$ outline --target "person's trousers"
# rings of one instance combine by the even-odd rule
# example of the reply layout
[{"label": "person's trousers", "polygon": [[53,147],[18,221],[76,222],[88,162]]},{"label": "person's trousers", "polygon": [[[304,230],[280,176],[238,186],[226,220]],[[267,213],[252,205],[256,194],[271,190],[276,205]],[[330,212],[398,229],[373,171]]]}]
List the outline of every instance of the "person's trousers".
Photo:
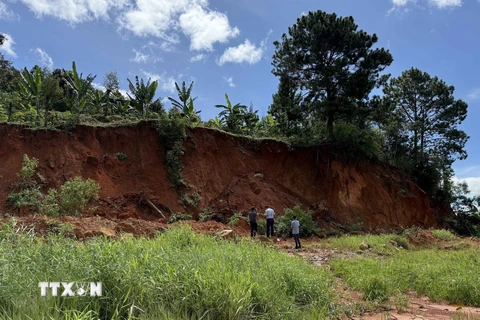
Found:
[{"label": "person's trousers", "polygon": [[300,240],[299,235],[300,234],[293,234],[293,237],[295,241],[295,245],[296,247],[294,248],[301,248]]},{"label": "person's trousers", "polygon": [[254,237],[257,233],[257,229],[258,225],[256,221],[250,221],[251,233],[251,237]]},{"label": "person's trousers", "polygon": [[267,237],[272,236],[274,236],[274,219],[272,218],[267,218],[266,221],[266,225],[267,231],[266,229]]}]

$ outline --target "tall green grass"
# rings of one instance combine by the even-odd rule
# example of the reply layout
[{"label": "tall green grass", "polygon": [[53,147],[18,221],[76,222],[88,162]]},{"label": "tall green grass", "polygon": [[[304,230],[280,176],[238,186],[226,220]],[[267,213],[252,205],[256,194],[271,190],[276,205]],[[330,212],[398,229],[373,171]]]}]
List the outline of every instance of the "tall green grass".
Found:
[{"label": "tall green grass", "polygon": [[446,300],[452,303],[457,303],[480,307],[480,257],[477,249],[465,249],[467,250],[453,251],[423,250],[419,251],[401,251],[389,258],[361,258],[331,261],[332,268],[335,273],[345,279],[347,283],[352,289],[362,291],[366,299],[381,300],[391,295],[397,290],[404,292],[408,290],[415,290],[418,294],[427,296],[434,301]]},{"label": "tall green grass", "polygon": [[[335,293],[332,288],[332,279],[329,272],[306,263],[299,258],[292,258],[277,250],[247,241],[236,243],[196,234],[186,226],[171,229],[153,239],[131,239],[111,240],[99,238],[83,242],[57,237],[42,239],[23,233],[16,233],[13,227],[5,226],[0,233],[0,319],[323,319],[328,317],[329,308],[334,302]],[[43,281],[103,282],[103,297],[41,297],[38,283]]]}]

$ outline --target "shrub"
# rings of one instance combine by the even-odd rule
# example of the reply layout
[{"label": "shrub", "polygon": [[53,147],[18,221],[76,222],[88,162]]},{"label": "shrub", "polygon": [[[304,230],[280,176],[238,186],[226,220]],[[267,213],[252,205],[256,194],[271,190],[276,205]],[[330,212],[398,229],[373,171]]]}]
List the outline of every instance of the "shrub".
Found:
[{"label": "shrub", "polygon": [[292,209],[288,208],[284,210],[284,215],[277,219],[277,231],[279,235],[284,236],[289,236],[291,232],[291,222],[296,215],[300,223],[300,236],[304,237],[313,235],[320,230],[317,227],[315,222],[312,217],[312,211],[308,210],[304,212],[298,204]]},{"label": "shrub", "polygon": [[257,218],[257,234],[262,235],[266,235],[266,220]]},{"label": "shrub", "polygon": [[201,196],[199,195],[197,191],[194,191],[192,195],[184,194],[180,197],[179,202],[181,204],[185,207],[194,209],[195,208],[197,207],[201,200]]},{"label": "shrub", "polygon": [[183,166],[180,158],[183,154],[183,140],[186,138],[185,125],[181,118],[173,116],[169,118],[163,115],[163,118],[157,121],[156,128],[160,138],[160,142],[164,149],[165,154],[164,163],[170,179],[177,189],[187,186],[182,177]]},{"label": "shrub", "polygon": [[434,236],[438,239],[444,241],[449,241],[454,239],[455,237],[454,233],[453,235],[449,230],[441,229],[437,229],[439,230],[433,230],[431,231]]},{"label": "shrub", "polygon": [[217,214],[213,212],[211,208],[207,207],[203,209],[202,210],[199,215],[199,222],[204,222],[208,221],[213,220],[213,219],[216,215]]},{"label": "shrub", "polygon": [[114,156],[119,160],[123,161],[127,159],[128,158],[126,154],[124,153],[115,153]]},{"label": "shrub", "polygon": [[234,215],[229,218],[227,225],[230,226],[235,226],[242,217],[242,215],[239,211],[239,213],[235,213]]},{"label": "shrub", "polygon": [[40,187],[44,180],[44,177],[36,172],[39,161],[35,158],[29,158],[28,155],[24,154],[21,170],[17,174],[19,181],[14,184],[13,187],[16,192],[12,192],[8,197],[8,202],[17,208],[24,206],[38,208],[42,197],[40,190]]},{"label": "shrub", "polygon": [[50,189],[47,194],[40,207],[40,213],[50,216],[55,217],[67,215],[74,215],[72,216],[80,215],[85,209],[88,203],[98,200],[98,194],[100,187],[94,180],[90,179],[84,181],[79,177],[75,177],[75,178],[64,183],[61,187],[60,192],[55,189]]},{"label": "shrub", "polygon": [[193,219],[192,215],[188,214],[178,213],[174,213],[176,214],[172,214],[170,218],[169,218],[167,223],[172,223],[184,220],[191,220]]},{"label": "shrub", "polygon": [[24,207],[25,206],[29,207],[38,208],[42,197],[42,194],[39,187],[21,190],[20,191],[12,193],[8,196],[8,202],[16,208]]}]

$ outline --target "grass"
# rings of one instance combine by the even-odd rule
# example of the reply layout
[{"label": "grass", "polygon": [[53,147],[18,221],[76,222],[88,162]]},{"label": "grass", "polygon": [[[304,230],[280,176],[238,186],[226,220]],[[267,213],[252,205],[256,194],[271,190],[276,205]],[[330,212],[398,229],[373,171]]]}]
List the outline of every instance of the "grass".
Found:
[{"label": "grass", "polygon": [[406,292],[412,289],[419,294],[428,296],[432,301],[446,300],[452,303],[464,304],[476,307],[480,306],[480,277],[478,273],[480,266],[480,258],[478,254],[478,249],[465,249],[457,251],[443,251],[427,249],[414,251],[400,251],[388,258],[367,258],[363,257],[347,260],[342,258],[331,262],[331,266],[335,274],[343,278],[352,289],[362,291],[366,298],[382,299],[386,296],[392,296],[395,291]]},{"label": "grass", "polygon": [[325,242],[324,246],[328,248],[333,248],[345,251],[358,251],[362,242],[363,242],[371,246],[371,252],[383,255],[391,255],[408,246],[408,241],[405,237],[393,234],[376,235],[368,234],[363,235],[345,235],[334,238],[328,238]]},{"label": "grass", "polygon": [[453,233],[448,230],[442,229],[438,229],[436,230],[431,230],[432,234],[438,239],[443,241],[447,241],[454,240],[456,237]]},{"label": "grass", "polygon": [[[232,242],[196,234],[186,226],[170,229],[152,239],[130,239],[110,240],[101,238],[80,242],[58,236],[37,239],[32,233],[18,233],[15,225],[4,225],[0,234],[0,319],[221,319],[324,319],[329,317],[329,307],[334,304],[335,294],[332,288],[332,278],[328,270],[315,267],[298,258],[292,258],[281,252],[249,241]],[[64,281],[103,282],[103,297],[41,297],[38,283],[45,281]]]}]

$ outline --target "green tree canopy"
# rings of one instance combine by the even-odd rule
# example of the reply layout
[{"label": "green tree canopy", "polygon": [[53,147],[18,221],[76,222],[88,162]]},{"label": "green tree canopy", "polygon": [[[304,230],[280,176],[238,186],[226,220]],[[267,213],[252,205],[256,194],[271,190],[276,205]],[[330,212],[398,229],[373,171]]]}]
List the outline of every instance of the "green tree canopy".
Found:
[{"label": "green tree canopy", "polygon": [[302,91],[305,101],[311,105],[310,113],[320,120],[326,120],[329,140],[334,138],[333,127],[336,120],[349,116],[360,101],[366,100],[374,87],[384,82],[389,77],[379,75],[393,60],[391,54],[385,49],[373,49],[372,47],[379,40],[375,34],[369,35],[365,31],[359,30],[352,17],[339,17],[335,14],[329,14],[322,11],[316,11],[297,19],[297,23],[288,29],[288,35],[283,34],[281,42],[273,42],[276,48],[272,64],[274,68],[272,72],[277,76],[286,78],[298,89]]},{"label": "green tree canopy", "polygon": [[391,148],[407,154],[418,176],[428,175],[433,177],[432,168],[441,173],[446,187],[452,173],[451,166],[456,159],[465,159],[467,154],[464,148],[469,136],[457,127],[466,119],[468,105],[464,101],[454,99],[454,87],[448,85],[437,77],[431,77],[428,73],[412,68],[401,74],[398,78],[394,78],[384,87],[383,108],[383,126],[386,130],[387,135],[396,144]]}]

